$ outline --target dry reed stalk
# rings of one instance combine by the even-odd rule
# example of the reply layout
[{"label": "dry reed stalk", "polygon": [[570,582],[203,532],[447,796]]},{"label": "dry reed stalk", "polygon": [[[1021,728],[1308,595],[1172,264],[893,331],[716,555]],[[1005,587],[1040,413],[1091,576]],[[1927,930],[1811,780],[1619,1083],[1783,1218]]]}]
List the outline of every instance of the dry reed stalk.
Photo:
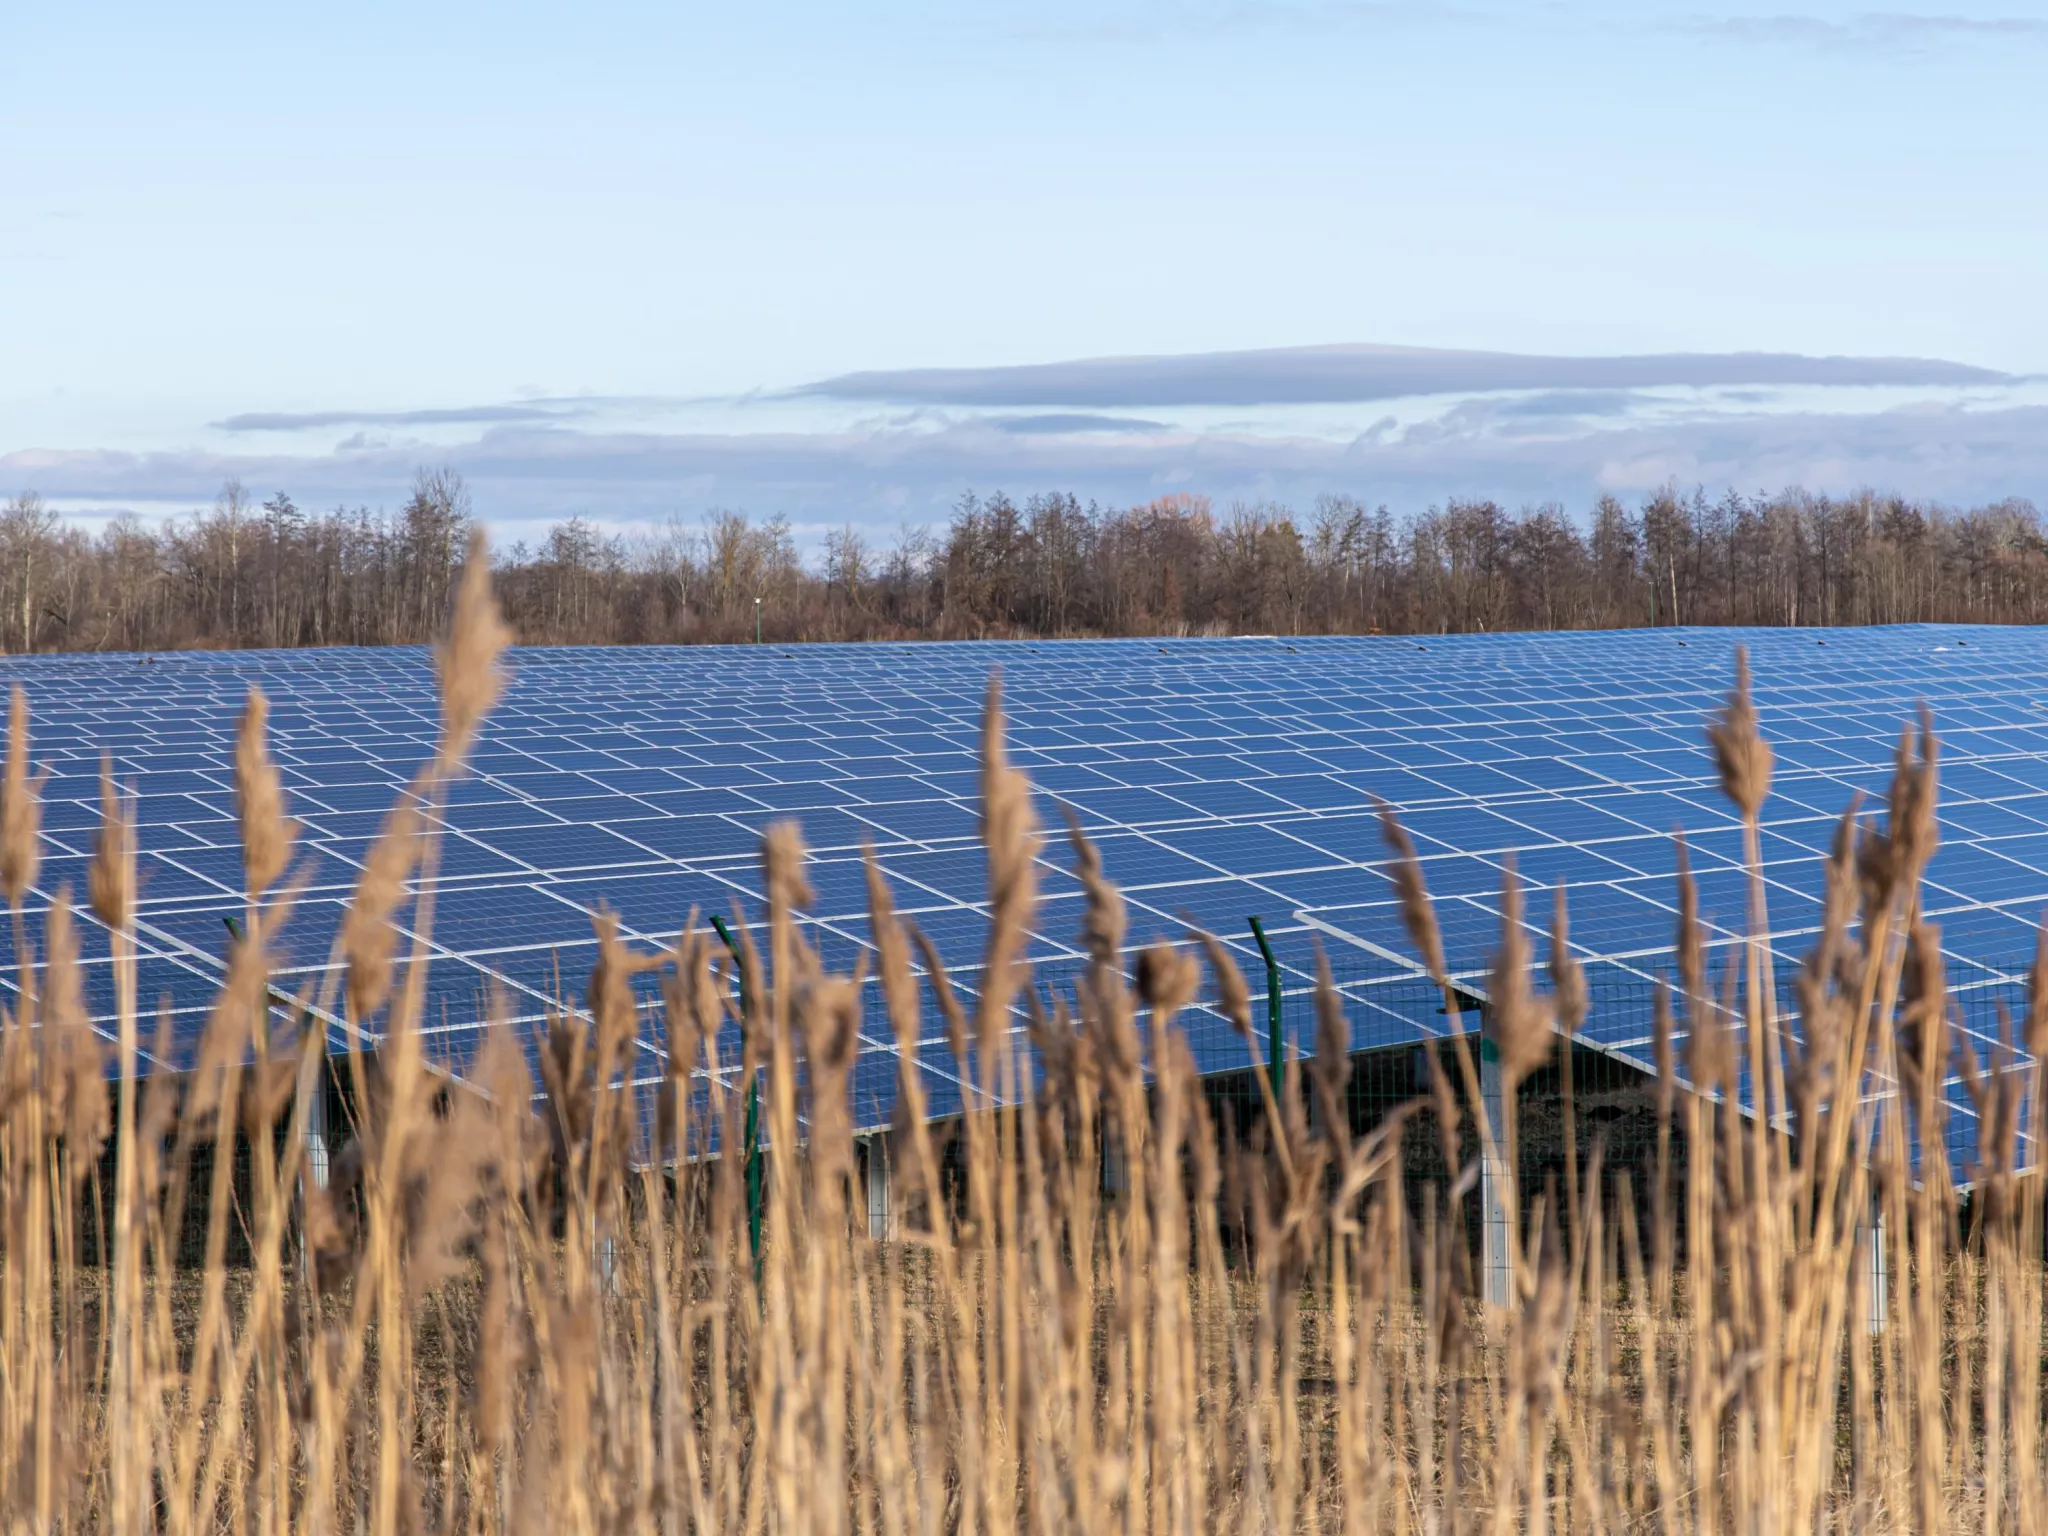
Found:
[{"label": "dry reed stalk", "polygon": [[34,1035],[38,994],[23,905],[40,866],[38,785],[29,775],[29,710],[24,690],[17,684],[12,691],[4,773],[0,773],[0,888],[11,908],[17,978],[12,1012],[0,1010],[0,1196],[0,1248],[9,1260],[0,1272],[0,1357],[7,1365],[0,1377],[0,1502],[18,1526],[28,1517],[45,1529],[56,1507],[53,1459],[58,1410],[48,1333],[51,1287],[48,1216],[50,1177],[46,1147],[49,1120]]},{"label": "dry reed stalk", "polygon": [[[966,1117],[970,1217],[979,1240],[969,1263],[975,1289],[974,1307],[995,1334],[989,1357],[996,1369],[983,1372],[982,1418],[991,1433],[989,1476],[999,1483],[1014,1482],[1022,1454],[1013,1437],[1022,1414],[1018,1335],[1024,1323],[1019,1306],[1013,1185],[998,1171],[1016,1124],[1000,1077],[1014,1061],[1009,1039],[1015,1000],[1029,973],[1025,958],[1037,908],[1036,858],[1041,844],[1027,780],[1007,763],[999,673],[991,676],[984,705],[981,759],[982,837],[988,872],[990,916],[975,1019],[975,1094]],[[1013,1528],[1006,1504],[991,1501],[982,1516],[993,1532]]]},{"label": "dry reed stalk", "polygon": [[1185,1286],[1179,1280],[1188,1270],[1188,1221],[1181,1174],[1195,1088],[1195,1063],[1174,1023],[1196,995],[1200,972],[1193,957],[1157,942],[1141,954],[1138,970],[1139,996],[1149,1015],[1155,1082],[1154,1125],[1145,1147],[1149,1163],[1142,1180],[1152,1193],[1147,1225],[1150,1251],[1134,1255],[1150,1289],[1133,1308],[1150,1323],[1144,1353],[1133,1365],[1134,1378],[1142,1381],[1152,1410],[1145,1418],[1144,1454],[1133,1472],[1148,1479],[1150,1495],[1143,1510],[1145,1529],[1187,1529],[1195,1512],[1191,1457],[1196,1364],[1187,1348],[1190,1319]]},{"label": "dry reed stalk", "polygon": [[1550,955],[1552,1002],[1558,1033],[1563,1134],[1565,1148],[1566,1208],[1573,1243],[1580,1246],[1581,1262],[1585,1256],[1582,1244],[1583,1212],[1580,1193],[1578,1139],[1575,1097],[1575,1038],[1585,1022],[1590,1004],[1584,969],[1571,947],[1568,901],[1561,881],[1554,894]]},{"label": "dry reed stalk", "polygon": [[1262,1050],[1253,1030],[1250,991],[1234,959],[1214,936],[1203,932],[1196,937],[1203,948],[1217,992],[1215,1007],[1246,1047],[1251,1079],[1259,1093],[1271,1146],[1284,1163],[1288,1154],[1279,1101],[1269,1073],[1261,1070]]},{"label": "dry reed stalk", "polygon": [[[1500,944],[1489,976],[1490,1006],[1486,1019],[1499,1056],[1503,1152],[1509,1198],[1519,1204],[1520,1150],[1518,1101],[1521,1084],[1554,1049],[1554,1021],[1550,1005],[1537,997],[1531,984],[1531,949],[1524,921],[1520,886],[1511,856],[1505,861],[1501,897]],[[1508,1228],[1508,1250],[1515,1293],[1524,1299],[1533,1299],[1534,1276],[1529,1273],[1519,1211]]]},{"label": "dry reed stalk", "polygon": [[109,1520],[118,1529],[134,1529],[142,1519],[142,1492],[148,1477],[145,1442],[140,1434],[144,1366],[142,1354],[143,1272],[138,1227],[141,1171],[137,1155],[137,1092],[138,1050],[137,985],[132,928],[137,884],[134,810],[115,787],[111,757],[103,755],[101,770],[101,817],[87,877],[93,911],[108,932],[115,991],[118,1078],[114,1126],[113,1259],[107,1305],[109,1313],[106,1453]]},{"label": "dry reed stalk", "polygon": [[[1480,1077],[1465,1036],[1461,995],[1449,977],[1439,926],[1412,839],[1398,821],[1392,807],[1381,801],[1378,807],[1383,839],[1392,856],[1387,872],[1395,887],[1402,918],[1426,970],[1443,994],[1447,1024],[1460,1081],[1479,1138],[1481,1160],[1496,1161],[1501,1157],[1486,1110]],[[1449,1095],[1438,1091],[1438,1121],[1445,1139],[1447,1164],[1458,1161],[1450,1142],[1453,1120],[1444,1107]],[[1462,1201],[1470,1181],[1462,1177],[1453,1184],[1449,1215],[1454,1224],[1462,1222]],[[1441,1074],[1441,1065],[1430,1051],[1432,1078]],[[1477,1179],[1477,1164],[1469,1172]]]},{"label": "dry reed stalk", "polygon": [[803,942],[796,925],[798,913],[810,905],[814,895],[803,873],[804,845],[794,822],[772,825],[762,839],[762,867],[768,907],[769,957],[765,1008],[767,1084],[763,1117],[767,1133],[765,1247],[762,1286],[763,1329],[753,1388],[756,1401],[768,1408],[759,1430],[763,1444],[762,1471],[771,1518],[780,1526],[792,1527],[798,1519],[809,1470],[800,1381],[802,1349],[795,1253],[801,1173],[798,1157],[798,1085],[793,1013]]},{"label": "dry reed stalk", "polygon": [[908,1145],[910,1155],[897,1157],[895,1167],[911,1182],[902,1196],[925,1203],[935,1240],[944,1237],[936,1205],[941,1196],[937,1155],[932,1143],[924,1080],[917,1066],[923,1034],[917,984],[911,969],[908,938],[895,912],[894,901],[870,846],[863,848],[869,911],[869,927],[876,949],[878,982],[892,1030],[898,1062],[898,1091],[895,1141],[898,1146]]},{"label": "dry reed stalk", "polygon": [[94,915],[113,933],[126,929],[132,921],[136,892],[136,841],[133,800],[120,794],[114,783],[111,758],[103,755],[100,780],[101,820],[96,831],[88,874],[88,891]]},{"label": "dry reed stalk", "polygon": [[1504,1101],[1553,1048],[1553,1016],[1549,1006],[1537,997],[1531,984],[1531,948],[1524,921],[1521,889],[1512,858],[1506,859],[1501,890],[1500,942],[1490,974],[1489,1025],[1500,1056]]}]

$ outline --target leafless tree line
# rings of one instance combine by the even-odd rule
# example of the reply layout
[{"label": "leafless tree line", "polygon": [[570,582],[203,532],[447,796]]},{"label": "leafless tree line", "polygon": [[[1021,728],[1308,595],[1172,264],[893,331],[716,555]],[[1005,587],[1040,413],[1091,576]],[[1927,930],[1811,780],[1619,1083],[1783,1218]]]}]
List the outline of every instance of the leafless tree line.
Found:
[{"label": "leafless tree line", "polygon": [[346,509],[310,516],[282,491],[259,505],[237,480],[226,483],[211,508],[156,527],[124,515],[96,535],[65,523],[33,493],[18,494],[0,510],[0,643],[8,650],[134,650],[218,646],[372,645],[423,640],[442,624],[474,511],[458,474],[424,470],[396,515]]},{"label": "leafless tree line", "polygon": [[[1490,500],[1456,500],[1407,518],[1348,496],[1322,496],[1305,516],[1278,504],[1237,504],[1219,513],[1204,496],[1170,495],[1137,507],[1104,507],[1066,494],[965,496],[943,529],[908,526],[888,541],[852,524],[829,533],[807,557],[787,520],[722,511],[628,535],[578,517],[554,526],[541,544],[500,550],[496,577],[508,617],[528,643],[630,643],[1082,635],[1427,632],[1693,624],[1853,624],[1924,621],[2038,622],[2048,616],[2048,531],[2033,504],[2016,499],[1960,510],[1879,494],[1688,497],[1669,490],[1630,506],[1606,496],[1581,520],[1554,503],[1511,511]],[[0,645],[10,651],[413,643],[429,638],[442,618],[475,509],[459,474],[425,469],[396,513],[345,508],[311,515],[281,491],[262,502],[231,480],[209,508],[155,527],[125,516],[95,534],[67,523],[31,492],[0,507]]]}]

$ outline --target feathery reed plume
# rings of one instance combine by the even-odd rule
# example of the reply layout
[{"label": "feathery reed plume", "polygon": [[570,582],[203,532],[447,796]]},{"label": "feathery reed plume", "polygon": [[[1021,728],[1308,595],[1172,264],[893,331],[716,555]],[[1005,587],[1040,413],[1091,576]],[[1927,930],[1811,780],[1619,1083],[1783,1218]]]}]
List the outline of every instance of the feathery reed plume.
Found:
[{"label": "feathery reed plume", "polygon": [[1866,830],[1860,841],[1857,856],[1866,928],[1878,928],[1897,897],[1913,890],[1938,844],[1938,742],[1924,708],[1916,729],[1912,723],[1902,726],[1894,758],[1894,769],[1883,830]]},{"label": "feathery reed plume", "polygon": [[1850,935],[1860,897],[1856,858],[1859,801],[1854,798],[1838,820],[1830,855],[1825,861],[1821,930],[1793,979],[1803,1037],[1789,1042],[1791,1061],[1787,1090],[1796,1136],[1809,1148],[1817,1145],[1810,1135],[1821,1127],[1824,1102],[1849,1069],[1840,1056],[1849,1046],[1850,1034],[1860,1006],[1865,956]]},{"label": "feathery reed plume", "polygon": [[657,1142],[659,1149],[679,1158],[690,1155],[690,1115],[693,1078],[703,1064],[706,1045],[714,1042],[724,1015],[725,997],[714,981],[712,940],[697,922],[698,912],[693,908],[675,953],[674,967],[661,977],[667,1062],[657,1113]]},{"label": "feathery reed plume", "polygon": [[259,913],[244,932],[230,942],[227,974],[215,999],[201,1037],[198,1066],[193,1075],[180,1128],[181,1134],[206,1135],[231,1132],[231,1125],[215,1126],[215,1115],[225,1108],[227,1120],[239,1112],[245,1060],[266,1020],[270,937],[280,918]]},{"label": "feathery reed plume", "polygon": [[353,1020],[366,1025],[389,996],[395,938],[393,916],[406,895],[406,883],[419,861],[423,820],[415,800],[409,795],[393,805],[365,859],[364,868],[341,924],[340,945],[348,964],[347,995]]},{"label": "feathery reed plume", "polygon": [[325,1184],[320,1183],[311,1165],[302,1165],[299,1191],[301,1228],[299,1237],[316,1283],[322,1291],[334,1291],[354,1272],[359,1230],[354,1211],[354,1199],[361,1172],[360,1145],[352,1142],[344,1153],[331,1160]]},{"label": "feathery reed plume", "polygon": [[1253,1043],[1253,1027],[1250,991],[1241,971],[1228,951],[1213,934],[1197,930],[1194,935],[1203,948],[1217,991],[1216,1008],[1233,1031],[1249,1045]]},{"label": "feathery reed plume", "polygon": [[877,955],[876,972],[883,997],[900,1037],[906,1032],[913,1047],[917,1039],[919,1018],[917,984],[910,966],[909,947],[901,922],[897,918],[893,897],[876,859],[872,842],[864,839],[862,849],[864,880],[869,906],[870,929]]},{"label": "feathery reed plume", "polygon": [[968,1064],[970,1046],[967,1015],[945,965],[944,959],[927,934],[909,924],[908,935],[925,967],[945,1030],[947,1047],[956,1064],[964,1073]]},{"label": "feathery reed plume", "polygon": [[1824,863],[1823,907],[1820,940],[1806,957],[1805,968],[1818,979],[1837,981],[1845,992],[1860,989],[1865,959],[1849,933],[1858,914],[1859,890],[1857,848],[1861,794],[1853,796],[1837,822],[1829,854]]},{"label": "feathery reed plume", "polygon": [[1929,712],[1923,704],[1919,712],[1916,732],[1910,727],[1902,733],[1889,800],[1888,828],[1901,878],[1917,878],[1939,845],[1939,823],[1937,818],[1939,742]]},{"label": "feathery reed plume", "polygon": [[817,897],[803,868],[808,856],[799,822],[779,821],[768,827],[762,840],[762,861],[764,884],[771,899],[781,903],[784,910],[793,914],[811,908]]},{"label": "feathery reed plume", "polygon": [[261,689],[252,685],[239,723],[234,759],[234,781],[248,899],[258,901],[283,872],[298,826],[286,818],[280,775],[268,752],[265,731],[269,703]]},{"label": "feathery reed plume", "polygon": [[1316,945],[1317,978],[1314,997],[1317,1025],[1316,1048],[1309,1071],[1325,1139],[1334,1143],[1338,1160],[1344,1160],[1350,1149],[1348,1114],[1343,1095],[1352,1073],[1350,1029],[1343,998],[1336,987],[1325,950],[1319,941]]},{"label": "feathery reed plume", "polygon": [[[775,1112],[793,1117],[796,1111],[793,1047],[788,1011],[794,1000],[799,968],[805,963],[798,951],[802,946],[797,927],[800,914],[814,906],[817,897],[804,868],[809,855],[798,823],[792,820],[773,822],[763,833],[761,852],[763,885],[769,908],[769,998],[774,1005],[767,1041]],[[771,1133],[782,1128],[785,1148],[794,1134],[794,1121],[786,1128],[770,1127]]]},{"label": "feathery reed plume", "polygon": [[101,820],[96,833],[88,877],[88,888],[93,911],[110,930],[125,929],[132,920],[136,895],[135,855],[136,848],[133,806],[115,788],[110,757],[103,757],[101,772]]},{"label": "feathery reed plume", "polygon": [[1394,856],[1388,872],[1396,890],[1402,919],[1430,976],[1441,986],[1448,987],[1448,972],[1439,928],[1412,840],[1398,821],[1391,806],[1382,800],[1378,807],[1383,839]]},{"label": "feathery reed plume", "polygon": [[[302,1065],[294,1052],[272,1055],[265,1054],[245,1068],[245,1086],[241,1108],[245,1130],[253,1135],[272,1130],[282,1122],[296,1095]],[[311,1042],[309,1038],[295,1043],[302,1047]],[[299,1001],[302,1007],[305,1001],[303,996]]]},{"label": "feathery reed plume", "polygon": [[794,1015],[805,1058],[813,1148],[810,1172],[816,1187],[827,1191],[835,1179],[850,1175],[851,1123],[848,1110],[847,1085],[859,1043],[860,1003],[859,982],[852,977],[818,975],[797,993]]},{"label": "feathery reed plume", "polygon": [[1154,1014],[1154,1031],[1163,1030],[1193,1000],[1198,987],[1199,969],[1192,958],[1164,941],[1155,941],[1139,954],[1137,970],[1137,990],[1141,1003]]},{"label": "feathery reed plume", "polygon": [[1559,1027],[1567,1038],[1576,1035],[1585,1022],[1589,1008],[1589,996],[1584,967],[1570,946],[1570,926],[1565,886],[1561,883],[1555,888],[1550,968],[1554,1006]]},{"label": "feathery reed plume", "polygon": [[546,1140],[532,1113],[536,1088],[526,1055],[505,1020],[505,1004],[501,995],[492,1003],[492,1016],[470,1076],[490,1111],[488,1126],[488,1162],[501,1192],[514,1199],[526,1192],[546,1153]]},{"label": "feathery reed plume", "polygon": [[[1082,944],[1089,958],[1089,967],[1075,989],[1083,1030],[1088,1035],[1094,1064],[1101,1072],[1106,1095],[1113,1108],[1137,1081],[1141,1062],[1140,1043],[1134,1020],[1134,999],[1120,969],[1120,956],[1127,928],[1127,909],[1119,890],[1104,872],[1100,852],[1069,815],[1069,841],[1075,855],[1075,873],[1083,887]],[[935,975],[942,1002],[948,991]]]},{"label": "feathery reed plume", "polygon": [[435,652],[443,717],[437,768],[444,775],[452,774],[466,756],[477,728],[495,704],[505,683],[499,657],[515,638],[503,619],[490,579],[488,543],[481,528],[472,531],[447,639]]},{"label": "feathery reed plume", "polygon": [[1913,924],[1901,973],[1901,1003],[1898,1028],[1900,1073],[1909,1105],[1916,1105],[1936,1092],[1948,1060],[1946,979],[1938,926],[1924,920]]},{"label": "feathery reed plume", "polygon": [[449,1094],[446,1111],[433,1116],[406,1137],[402,1161],[404,1270],[409,1301],[413,1304],[467,1270],[467,1251],[478,1229],[482,1213],[480,1203],[490,1186],[485,1175],[495,1166],[496,1140],[493,1134],[493,1105],[483,1094],[466,1090]]},{"label": "feathery reed plume", "polygon": [[1755,821],[1769,793],[1773,763],[1773,751],[1760,733],[1752,696],[1750,668],[1747,646],[1736,647],[1736,680],[1721,716],[1709,725],[1707,732],[1714,754],[1723,792],[1748,821]]},{"label": "feathery reed plume", "polygon": [[1506,862],[1501,889],[1500,943],[1490,975],[1488,1022],[1500,1054],[1503,1098],[1510,1098],[1518,1085],[1545,1059],[1552,1047],[1552,1021],[1549,1006],[1535,995],[1530,984],[1531,948],[1524,923],[1521,888],[1511,856]]},{"label": "feathery reed plume", "polygon": [[610,1084],[618,1072],[630,1071],[638,1034],[639,1006],[631,978],[649,969],[653,962],[631,952],[621,937],[618,913],[601,904],[591,919],[598,950],[585,995],[595,1028],[597,1074],[600,1083]]},{"label": "feathery reed plume", "polygon": [[79,963],[78,942],[67,889],[55,897],[46,917],[44,982],[41,997],[44,1090],[49,1099],[49,1121],[63,1138],[69,1158],[66,1170],[74,1180],[81,1179],[92,1167],[109,1129],[110,1112],[103,1045],[87,1019]]},{"label": "feathery reed plume", "polygon": [[1695,1091],[1710,1095],[1720,1088],[1733,1088],[1737,1052],[1722,1007],[1716,1000],[1708,981],[1704,928],[1699,915],[1698,888],[1691,872],[1688,845],[1682,833],[1675,837],[1678,914],[1675,936],[1678,970],[1685,1002],[1688,1043],[1687,1072]]},{"label": "feathery reed plume", "polygon": [[983,719],[981,779],[982,833],[989,871],[990,946],[985,960],[980,1024],[983,1050],[993,1049],[993,1031],[1001,1028],[1020,978],[1019,967],[1037,907],[1037,859],[1042,843],[1026,777],[1008,764],[999,672],[990,674]]},{"label": "feathery reed plume", "polygon": [[29,774],[29,714],[26,693],[18,683],[12,689],[4,778],[0,778],[0,891],[17,910],[30,887],[34,885],[40,865],[38,781],[31,781]]},{"label": "feathery reed plume", "polygon": [[542,1050],[539,1054],[540,1078],[546,1101],[545,1117],[555,1161],[568,1178],[573,1191],[581,1186],[597,1121],[597,1086],[592,1061],[590,1031],[567,1009],[555,1009],[550,1012]]},{"label": "feathery reed plume", "polygon": [[1075,875],[1083,887],[1085,899],[1081,935],[1085,951],[1096,966],[1114,966],[1127,928],[1126,907],[1119,890],[1105,875],[1099,851],[1083,832],[1078,821],[1069,815],[1069,840],[1075,855]]}]

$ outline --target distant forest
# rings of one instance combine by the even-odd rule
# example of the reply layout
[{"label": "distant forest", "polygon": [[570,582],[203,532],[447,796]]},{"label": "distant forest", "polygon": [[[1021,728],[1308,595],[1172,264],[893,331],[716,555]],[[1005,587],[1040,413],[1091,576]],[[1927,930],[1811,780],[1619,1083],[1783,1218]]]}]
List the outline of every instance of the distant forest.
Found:
[{"label": "distant forest", "polygon": [[[908,528],[889,541],[848,525],[802,556],[788,521],[721,512],[629,536],[578,518],[554,526],[543,543],[497,550],[499,594],[526,643],[734,642],[776,641],[1043,636],[1416,632],[1718,624],[1811,625],[1936,621],[2037,622],[2048,616],[2048,534],[2034,505],[2018,499],[1959,511],[1883,495],[1690,498],[1668,491],[1630,506],[1607,496],[1580,519],[1555,503],[1512,511],[1488,500],[1457,501],[1405,518],[1346,496],[1323,497],[1304,513],[1268,503],[1215,508],[1205,497],[1179,494],[1134,507],[1103,507],[1063,495],[964,497],[943,529]],[[430,639],[443,616],[474,509],[459,475],[424,470],[398,511],[305,512],[284,492],[263,500],[231,481],[210,508],[156,527],[123,517],[95,535],[68,524],[31,493],[0,507],[0,643],[7,651],[390,644]]]}]

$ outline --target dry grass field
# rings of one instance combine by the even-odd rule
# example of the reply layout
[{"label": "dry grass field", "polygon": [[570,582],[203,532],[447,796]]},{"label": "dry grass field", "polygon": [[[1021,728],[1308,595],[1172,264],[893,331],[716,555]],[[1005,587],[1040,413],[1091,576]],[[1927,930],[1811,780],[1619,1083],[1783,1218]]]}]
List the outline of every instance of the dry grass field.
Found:
[{"label": "dry grass field", "polygon": [[[236,755],[248,912],[191,1076],[137,1081],[136,1047],[154,1028],[131,962],[135,831],[111,782],[85,903],[113,936],[121,1005],[117,1061],[84,1020],[75,919],[62,901],[29,925],[38,826],[27,705],[16,694],[0,823],[0,886],[12,906],[21,974],[0,1053],[0,1500],[8,1531],[967,1532],[2037,1531],[2044,1527],[2042,1191],[2017,1152],[2041,1135],[2048,962],[2007,1056],[1978,1061],[1950,1030],[1938,947],[1915,896],[1935,836],[1936,742],[1923,724],[1903,736],[1889,807],[1843,824],[1829,869],[1825,929],[1794,980],[1798,1019],[1780,1018],[1771,959],[1756,941],[1711,964],[1682,873],[1678,981],[1660,1015],[1656,1187],[1631,1191],[1592,1155],[1515,1227],[1510,1306],[1484,1306],[1465,1232],[1476,1181],[1458,1139],[1480,1102],[1472,1034],[1413,1107],[1360,1131],[1340,1103],[1349,1040],[1335,990],[1319,997],[1316,1054],[1238,1137],[1214,1124],[1175,1016],[1212,997],[1255,1049],[1246,982],[1200,935],[1128,958],[1119,892],[1077,833],[1091,968],[1070,996],[1031,1016],[1037,1075],[1008,1043],[1017,1008],[1032,1008],[1025,957],[1040,836],[991,691],[981,774],[993,917],[973,997],[913,976],[930,954],[871,871],[874,975],[906,1046],[919,1035],[919,985],[937,985],[971,1107],[942,1149],[908,1071],[892,1146],[896,1232],[871,1240],[847,1107],[862,979],[827,973],[794,922],[808,900],[799,832],[779,827],[763,845],[767,907],[743,956],[747,1063],[761,1071],[766,1197],[756,1261],[740,1158],[670,1155],[738,1141],[741,1110],[712,1059],[734,997],[725,949],[686,913],[673,949],[638,953],[599,918],[600,961],[543,1050],[541,1079],[502,1033],[452,1093],[424,1056],[422,966],[403,964],[390,918],[403,902],[431,921],[435,812],[497,694],[505,636],[481,558],[472,557],[441,654],[442,740],[376,844],[340,937],[347,981],[319,1004],[379,1041],[338,1061],[357,1113],[325,1188],[309,1176],[302,1131],[322,1069],[320,1039],[277,1027],[264,952],[293,907],[291,824],[252,696]],[[1584,1022],[1585,992],[1558,910],[1549,954],[1505,923],[1486,1022],[1510,1090]],[[1704,742],[1747,825],[1752,870],[1771,765],[1741,681]],[[1402,1197],[1398,1153],[1409,1116],[1426,1116],[1464,1176],[1418,1207]],[[1982,1167],[1944,1165],[1942,1079],[1954,1067],[1968,1078],[1984,1125]],[[651,1125],[619,1074],[637,1030],[660,1029],[673,1075]],[[1409,930],[1455,1009],[1419,868],[1388,820]],[[251,1135],[246,1188],[203,1149],[240,1127]],[[1872,1328],[1871,1242],[1884,1244],[1883,1327]],[[1755,1117],[1716,1107],[1739,1080],[1757,1085]],[[659,973],[659,1016],[635,1006],[633,976]]]}]

